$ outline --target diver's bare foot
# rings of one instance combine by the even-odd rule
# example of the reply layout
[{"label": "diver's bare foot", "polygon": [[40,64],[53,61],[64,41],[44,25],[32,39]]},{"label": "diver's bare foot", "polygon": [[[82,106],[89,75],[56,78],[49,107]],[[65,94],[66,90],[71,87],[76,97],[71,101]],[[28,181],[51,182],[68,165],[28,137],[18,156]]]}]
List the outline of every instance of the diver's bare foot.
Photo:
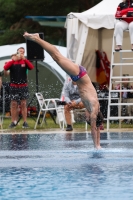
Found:
[{"label": "diver's bare foot", "polygon": [[26,37],[24,38],[30,40],[35,41],[40,38],[38,33],[32,34],[27,33],[29,32],[25,32],[23,36]]}]

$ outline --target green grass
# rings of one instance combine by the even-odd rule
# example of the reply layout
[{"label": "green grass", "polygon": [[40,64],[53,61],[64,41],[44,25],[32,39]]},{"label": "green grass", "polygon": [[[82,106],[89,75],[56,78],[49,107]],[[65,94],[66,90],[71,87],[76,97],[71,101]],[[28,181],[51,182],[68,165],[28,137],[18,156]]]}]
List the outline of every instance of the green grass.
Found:
[{"label": "green grass", "polygon": [[[44,130],[59,129],[59,125],[54,123],[54,122],[51,118],[47,118],[46,121],[46,125],[44,122],[42,126],[42,127],[38,124],[36,129],[39,130]],[[8,129],[10,122],[11,124],[11,118],[4,118],[3,121],[3,131],[9,129],[9,127]],[[27,130],[34,130],[34,127],[36,118],[33,119],[33,118],[28,117],[27,121],[30,128]],[[74,129],[80,129],[78,130],[82,129],[85,130],[85,123],[83,122],[79,123],[74,123],[73,125]],[[20,132],[18,131],[22,131],[22,129],[23,119],[21,119],[19,123],[15,128],[16,129],[12,129],[14,130]],[[128,124],[122,123],[121,126],[121,128],[127,128],[132,129],[133,128],[133,124]],[[111,128],[114,129],[119,129],[119,124],[117,124],[113,123],[115,124],[110,124],[110,130]],[[106,123],[104,123],[104,127],[106,130]],[[90,126],[88,126],[88,130],[90,130]]]},{"label": "green grass", "polygon": [[[126,129],[131,128],[132,129],[133,128],[133,124],[131,124],[121,123],[121,128],[128,128]],[[119,129],[119,124],[110,124],[110,128],[114,129],[116,129],[114,128]],[[105,125],[106,125],[106,124],[105,123]]]},{"label": "green grass", "polygon": [[[59,126],[59,125],[54,123],[52,119],[47,119],[46,122],[47,123],[42,125],[44,126],[40,127],[40,126],[38,123],[37,129],[43,129],[54,128],[58,128]],[[36,118],[33,119],[28,117],[27,120],[27,122],[30,128],[27,130],[31,129],[29,130],[33,130],[35,125],[35,122]],[[4,118],[3,121],[3,129],[9,129],[9,126],[11,122],[11,119],[9,118]],[[18,124],[15,128],[16,132],[18,130],[22,130],[23,120],[24,119],[21,119]]]}]

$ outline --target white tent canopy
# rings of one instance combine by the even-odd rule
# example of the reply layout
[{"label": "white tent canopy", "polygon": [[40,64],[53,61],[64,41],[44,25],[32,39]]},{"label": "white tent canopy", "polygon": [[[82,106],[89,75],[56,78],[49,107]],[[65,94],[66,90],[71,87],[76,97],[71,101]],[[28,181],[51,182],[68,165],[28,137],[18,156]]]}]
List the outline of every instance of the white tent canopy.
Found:
[{"label": "white tent canopy", "polygon": [[84,12],[80,13],[71,13],[68,15],[73,15],[77,18],[88,27],[95,29],[104,28],[110,29],[114,28],[114,15],[116,11],[116,9],[118,5],[121,1],[122,0],[104,0],[92,8]]},{"label": "white tent canopy", "polygon": [[[95,81],[96,77],[95,64],[96,59],[95,50],[102,50],[106,52],[109,60],[111,59],[112,41],[115,22],[115,14],[117,7],[122,0],[104,0],[92,8],[84,12],[80,13],[74,13],[72,12],[68,14],[66,22],[67,34],[67,57],[72,60],[76,63],[85,66],[88,71],[89,76],[91,77],[92,81]],[[126,44],[129,43],[129,38],[127,35],[125,38],[127,37]]]}]

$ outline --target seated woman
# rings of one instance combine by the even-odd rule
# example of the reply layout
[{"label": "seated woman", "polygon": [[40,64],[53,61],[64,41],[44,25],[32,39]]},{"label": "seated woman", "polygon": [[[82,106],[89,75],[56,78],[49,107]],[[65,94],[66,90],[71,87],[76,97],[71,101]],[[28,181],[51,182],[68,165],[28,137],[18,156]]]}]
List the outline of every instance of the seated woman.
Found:
[{"label": "seated woman", "polygon": [[66,131],[71,131],[73,130],[72,125],[71,112],[69,111],[76,109],[80,109],[84,108],[84,104],[82,103],[79,92],[77,85],[77,83],[71,80],[69,80],[64,86],[63,91],[64,89],[64,93],[66,104],[64,107],[65,115],[65,117],[67,125]]},{"label": "seated woman", "polygon": [[[123,2],[122,2],[118,5],[117,10],[115,16],[117,20],[118,18],[117,24],[116,22],[114,34],[116,39],[116,46],[115,51],[119,51],[122,50],[123,36],[123,31],[129,29],[130,40],[131,44],[131,49],[133,52],[133,14],[132,16],[133,10],[133,0],[123,0]],[[129,14],[129,12],[131,16],[129,17],[128,18]]]}]

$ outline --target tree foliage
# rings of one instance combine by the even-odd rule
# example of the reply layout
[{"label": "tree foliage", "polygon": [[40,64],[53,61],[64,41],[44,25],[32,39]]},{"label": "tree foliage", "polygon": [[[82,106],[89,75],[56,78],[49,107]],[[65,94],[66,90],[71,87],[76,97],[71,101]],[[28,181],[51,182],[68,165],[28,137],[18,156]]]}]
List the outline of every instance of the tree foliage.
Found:
[{"label": "tree foliage", "polygon": [[[72,0],[74,1],[68,0],[56,0],[58,1],[52,0],[39,0],[35,1],[31,0],[0,0],[0,31],[3,30],[8,30],[8,33],[9,35],[13,35],[14,34],[9,34],[10,27],[14,24],[18,22],[26,16],[66,16],[68,13],[73,12],[81,12],[86,10],[90,8],[100,2],[102,1],[100,0]],[[0,38],[0,44],[2,44],[3,39]],[[9,39],[8,38],[7,43],[9,43]],[[52,31],[48,31],[46,32],[50,32]],[[3,35],[0,37],[4,37]],[[44,27],[41,28],[44,29]],[[49,28],[48,28],[49,30],[51,29]],[[6,36],[7,34],[7,33],[5,34]],[[27,29],[28,31],[28,26]]]}]

